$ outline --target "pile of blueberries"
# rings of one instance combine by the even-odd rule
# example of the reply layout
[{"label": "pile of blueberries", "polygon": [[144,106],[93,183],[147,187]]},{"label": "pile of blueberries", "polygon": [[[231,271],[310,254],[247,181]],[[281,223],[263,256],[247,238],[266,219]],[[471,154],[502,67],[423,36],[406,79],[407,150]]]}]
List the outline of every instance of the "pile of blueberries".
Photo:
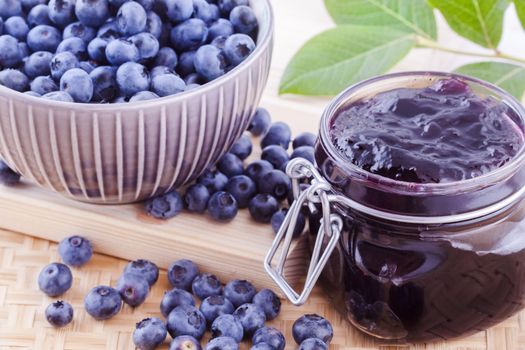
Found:
[{"label": "pile of blueberries", "polygon": [[118,103],[153,99],[175,94],[198,87],[225,74],[246,59],[256,48],[255,40],[258,30],[258,21],[247,0],[4,0],[0,0],[0,44],[0,84],[17,91],[54,100],[76,102]]},{"label": "pile of blueberries", "polygon": [[[248,208],[252,218],[257,222],[270,223],[276,232],[280,228],[288,209],[282,205],[284,201],[292,202],[291,180],[284,171],[290,159],[301,157],[314,163],[314,146],[317,137],[311,133],[303,133],[292,139],[290,127],[282,122],[271,123],[271,116],[265,108],[259,108],[253,118],[248,130],[253,136],[262,136],[261,143],[262,152],[260,160],[256,160],[245,166],[244,161],[252,152],[253,145],[249,135],[243,135],[217,163],[213,169],[208,170],[186,189],[184,196],[174,191],[147,201],[145,206],[148,213],[155,218],[168,219],[178,215],[184,208],[190,212],[203,213],[207,211],[210,217],[218,221],[230,221],[237,215],[239,209]],[[300,235],[304,229],[306,220],[302,212],[300,213],[294,234]],[[289,156],[287,149],[292,141],[293,151]]]},{"label": "pile of blueberries", "polygon": [[[251,338],[253,345],[251,350],[283,350],[286,344],[283,334],[275,328],[265,326],[265,322],[277,317],[281,308],[281,302],[275,293],[268,289],[258,290],[247,280],[232,280],[224,286],[215,275],[208,273],[200,273],[199,268],[190,260],[183,259],[174,262],[168,267],[167,278],[173,289],[165,292],[160,305],[160,311],[166,322],[156,317],[147,318],[137,323],[132,339],[139,350],[152,350],[161,345],[169,333],[172,338],[170,350],[201,350],[200,341],[208,327],[211,331],[212,338],[204,350],[238,350],[240,341]],[[152,286],[156,283],[159,277],[159,269],[153,262],[141,259],[127,264],[115,287],[105,286],[97,286],[88,293],[84,300],[84,306],[87,313],[97,320],[108,320],[120,312],[123,302],[132,307],[137,307],[144,303]],[[50,297],[59,297],[72,287],[72,274],[68,265],[78,267],[87,263],[94,252],[88,240],[79,236],[72,236],[60,241],[58,249],[60,256],[64,263],[52,263],[43,268],[38,278],[39,288]],[[301,317],[293,325],[293,336],[300,350],[325,350],[333,336],[333,329],[330,323],[319,315],[309,314]],[[56,327],[64,327],[72,321],[74,312],[72,306],[67,302],[59,300],[46,307],[45,316],[49,323]],[[194,296],[202,301],[197,309]]]}]

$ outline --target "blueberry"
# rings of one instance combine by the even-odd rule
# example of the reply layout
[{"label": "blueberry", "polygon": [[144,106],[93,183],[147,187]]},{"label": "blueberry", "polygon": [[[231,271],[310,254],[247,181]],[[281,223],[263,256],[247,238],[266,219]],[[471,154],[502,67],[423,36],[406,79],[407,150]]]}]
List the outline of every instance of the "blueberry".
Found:
[{"label": "blueberry", "polygon": [[49,17],[51,21],[60,27],[64,27],[75,20],[75,13],[74,15],[75,8],[75,4],[76,0],[50,0],[48,4],[49,10]]},{"label": "blueberry", "polygon": [[242,341],[244,335],[243,326],[237,318],[232,315],[228,314],[223,315],[219,316],[212,322],[211,328],[212,338],[227,336],[232,338],[238,343]]},{"label": "blueberry", "polygon": [[205,22],[199,19],[193,18],[181,23],[173,28],[170,35],[172,45],[176,50],[180,51],[184,51],[195,50],[205,43],[207,39],[208,33],[208,29]]},{"label": "blueberry", "polygon": [[224,52],[227,58],[232,65],[237,66],[249,56],[255,49],[255,44],[253,40],[248,36],[244,34],[234,34],[227,38],[224,47]]},{"label": "blueberry", "polygon": [[4,23],[4,32],[14,37],[20,41],[24,41],[26,38],[29,31],[29,27],[24,18],[19,16],[14,16],[7,19]]},{"label": "blueberry", "polygon": [[63,39],[71,38],[76,37],[81,39],[87,44],[96,37],[96,29],[92,27],[86,25],[81,22],[74,22],[65,27],[63,34]]},{"label": "blueberry", "polygon": [[161,301],[160,305],[160,309],[163,316],[167,318],[171,311],[175,308],[182,305],[188,305],[195,306],[195,302],[193,298],[192,294],[191,294],[185,290],[177,288],[173,288],[172,290],[166,291]]},{"label": "blueberry", "polygon": [[86,264],[91,258],[93,254],[93,250],[90,242],[88,239],[78,236],[72,236],[64,239],[59,243],[58,247],[58,251],[62,261],[68,265],[78,267]]},{"label": "blueberry", "polygon": [[117,20],[110,20],[100,27],[97,32],[97,37],[98,37],[102,39],[110,40],[117,39],[121,37],[118,25],[116,21]]},{"label": "blueberry", "polygon": [[266,343],[256,343],[258,344],[254,344],[250,349],[251,350],[274,350],[276,349],[272,346]]},{"label": "blueberry", "polygon": [[141,91],[136,94],[129,99],[129,102],[145,101],[149,100],[158,99],[159,97],[158,95],[153,92],[149,91]]},{"label": "blueberry", "polygon": [[79,102],[86,103],[90,101],[93,95],[93,83],[88,73],[83,70],[79,68],[73,68],[64,73],[60,79],[60,90],[68,93],[71,95],[75,102]]},{"label": "blueberry", "polygon": [[187,86],[186,90],[188,90],[188,85],[197,85],[199,86],[205,83],[204,79],[198,74],[196,73],[191,73],[184,78],[184,80]]},{"label": "blueberry", "polygon": [[29,84],[29,80],[27,76],[23,73],[18,70],[12,69],[6,69],[0,72],[0,85],[4,86],[17,91],[22,92],[26,90]]},{"label": "blueberry", "polygon": [[75,37],[71,37],[66,39],[61,42],[57,48],[56,53],[66,52],[70,52],[74,54],[79,60],[87,59],[88,56],[86,44],[81,38]]},{"label": "blueberry", "polygon": [[73,53],[65,51],[67,52],[62,52],[57,54],[53,56],[50,62],[50,67],[51,75],[56,81],[60,80],[64,73],[72,69],[79,67],[79,60]]},{"label": "blueberry", "polygon": [[31,9],[35,7],[43,4],[47,4],[48,1],[46,0],[21,0],[22,6],[25,11],[25,12],[29,12]]},{"label": "blueberry", "polygon": [[227,39],[227,37],[223,36],[218,36],[211,41],[210,45],[212,45],[218,48],[218,49],[223,50],[225,46],[225,43]]},{"label": "blueberry", "polygon": [[0,0],[0,18],[1,16],[4,20],[9,18],[9,17],[22,15],[22,4],[20,0]]},{"label": "blueberry", "polygon": [[194,60],[196,52],[197,51],[186,51],[188,52],[184,52],[179,56],[179,60],[177,66],[177,72],[182,76],[186,76],[192,73],[196,73],[195,69]]},{"label": "blueberry", "polygon": [[47,5],[43,4],[39,4],[31,9],[28,14],[27,19],[28,24],[31,28],[38,25],[47,25],[51,24],[51,21],[49,17],[49,8]]},{"label": "blueberry", "polygon": [[328,344],[331,340],[333,336],[333,329],[329,321],[322,317],[316,314],[306,314],[295,321],[292,328],[292,334],[297,344],[301,344],[305,339],[310,338],[317,338]]},{"label": "blueberry", "polygon": [[253,298],[256,293],[256,290],[252,283],[246,280],[231,280],[224,288],[224,295],[232,302],[235,307],[239,307],[240,305],[252,302]]},{"label": "blueberry", "polygon": [[202,85],[200,84],[195,83],[191,83],[186,85],[186,91],[189,91],[200,87]]},{"label": "blueberry", "polygon": [[134,0],[137,2],[146,10],[149,11],[153,9],[154,5],[156,0]]},{"label": "blueberry", "polygon": [[245,336],[250,336],[258,329],[264,326],[266,319],[264,311],[258,306],[249,302],[238,307],[233,314],[239,321],[242,324]]},{"label": "blueberry", "polygon": [[234,176],[243,174],[244,170],[243,164],[242,160],[235,155],[231,153],[227,153],[218,161],[217,166],[218,170],[228,177],[232,177]]},{"label": "blueberry", "polygon": [[263,223],[269,223],[273,214],[279,210],[279,204],[277,200],[272,195],[268,194],[258,194],[251,200],[248,207],[250,212],[251,216],[255,221]]},{"label": "blueberry", "polygon": [[20,175],[10,168],[9,167],[6,163],[1,160],[0,161],[0,183],[1,185],[10,186],[14,186],[20,182]]},{"label": "blueberry", "polygon": [[307,160],[312,163],[315,163],[314,148],[311,146],[301,146],[296,148],[295,148],[291,155],[290,159],[299,158],[303,158]]},{"label": "blueberry", "polygon": [[159,275],[159,270],[156,264],[148,260],[142,259],[137,259],[139,260],[132,261],[127,264],[124,270],[124,273],[135,274],[139,275],[146,279],[149,285],[149,286],[153,286],[157,282]]},{"label": "blueberry", "polygon": [[245,175],[238,175],[231,178],[228,182],[226,186],[225,191],[229,193],[234,197],[237,202],[239,208],[247,208],[251,199],[255,196],[257,192],[257,188],[255,182],[249,177]]},{"label": "blueberry", "polygon": [[244,6],[249,5],[249,1],[247,0],[218,0],[218,5],[220,10],[222,14],[227,15],[236,7],[239,6]]},{"label": "blueberry", "polygon": [[209,214],[214,220],[226,222],[231,220],[237,215],[238,209],[238,205],[236,200],[231,194],[227,192],[220,191],[215,193],[211,196],[209,200],[207,209]]},{"label": "blueberry", "polygon": [[203,300],[200,306],[200,310],[210,325],[215,319],[221,315],[227,314],[231,314],[235,311],[234,306],[228,299],[221,295],[216,295],[207,297]]},{"label": "blueberry", "polygon": [[107,320],[118,314],[122,306],[122,300],[118,291],[108,286],[97,286],[90,290],[90,291],[86,296],[84,300],[84,306],[88,314],[98,320]]},{"label": "blueberry", "polygon": [[116,21],[121,34],[128,36],[143,32],[146,28],[147,18],[147,14],[145,10],[139,3],[132,1],[123,4],[120,8],[117,14]]},{"label": "blueberry", "polygon": [[291,138],[291,132],[290,127],[286,124],[282,122],[276,122],[271,125],[268,131],[264,137],[261,142],[261,147],[264,148],[270,145],[279,145],[285,149],[289,149],[288,148]]},{"label": "blueberry", "polygon": [[258,26],[258,22],[254,12],[249,6],[236,6],[231,12],[229,18],[231,23],[233,24],[234,28],[237,33],[249,34],[253,33]]},{"label": "blueberry", "polygon": [[239,350],[239,344],[232,338],[230,337],[226,337],[222,336],[224,337],[219,337],[211,339],[209,343],[206,345],[205,350]]},{"label": "blueberry", "polygon": [[172,48],[168,47],[164,47],[159,50],[157,55],[155,58],[154,65],[157,66],[163,66],[167,67],[172,70],[175,70],[176,67],[178,62],[178,58],[176,53]]},{"label": "blueberry", "polygon": [[288,154],[285,149],[278,145],[269,145],[262,150],[261,159],[270,162],[274,168],[279,169],[281,168],[283,164],[287,163],[290,159]]},{"label": "blueberry", "polygon": [[228,66],[228,62],[222,50],[218,49],[216,46],[210,45],[204,45],[198,49],[196,53],[194,58],[194,62],[195,70],[203,77],[209,81],[213,80],[225,74]]},{"label": "blueberry", "polygon": [[283,172],[279,170],[273,170],[266,173],[260,177],[257,184],[260,193],[266,194],[270,194],[278,200],[282,200],[287,198],[288,194],[291,189],[291,181],[289,177]]},{"label": "blueberry", "polygon": [[200,184],[192,184],[186,191],[184,197],[184,201],[188,210],[192,212],[202,213],[206,211],[207,206],[210,196],[208,189],[204,185]]},{"label": "blueberry", "polygon": [[26,75],[30,78],[34,78],[38,76],[49,75],[50,73],[50,64],[53,54],[49,52],[43,51],[39,51],[34,53],[28,57],[24,64],[24,71]]},{"label": "blueberry", "polygon": [[147,18],[145,31],[151,34],[156,38],[158,39],[161,37],[162,33],[162,26],[163,24],[161,19],[155,12],[151,11],[150,10],[147,14]]},{"label": "blueberry", "polygon": [[272,320],[276,318],[280,312],[281,306],[281,302],[277,295],[273,291],[269,289],[263,289],[256,293],[253,299],[253,303],[259,306],[264,312],[267,320]]},{"label": "blueberry", "polygon": [[73,319],[74,312],[72,307],[69,303],[62,301],[56,301],[48,306],[45,311],[45,315],[46,319],[52,326],[57,327],[64,327],[71,323]]},{"label": "blueberry", "polygon": [[193,337],[189,336],[179,336],[175,338],[174,338],[171,343],[169,349],[170,350],[202,350],[202,348],[199,341]]},{"label": "blueberry", "polygon": [[266,160],[255,160],[246,167],[245,171],[245,175],[246,175],[252,179],[255,183],[257,183],[260,177],[266,173],[274,169],[273,165],[269,162]]},{"label": "blueberry", "polygon": [[[271,220],[271,224],[273,231],[277,234],[288,212],[288,209],[282,209],[273,214]],[[295,224],[296,225],[294,229],[293,238],[297,238],[301,235],[304,230],[306,221],[305,216],[299,212],[297,220]]]},{"label": "blueberry", "polygon": [[30,30],[27,36],[27,43],[30,48],[33,52],[38,51],[44,51],[55,52],[62,39],[61,33],[54,27],[47,25],[38,25]]},{"label": "blueberry", "polygon": [[45,94],[41,97],[43,98],[56,101],[67,102],[74,102],[73,98],[67,92],[61,91],[56,91]]},{"label": "blueberry", "polygon": [[317,137],[315,134],[308,132],[303,132],[295,137],[292,144],[293,148],[296,149],[302,146],[309,146],[314,147],[316,142]]},{"label": "blueberry", "polygon": [[138,48],[134,45],[132,41],[127,39],[117,39],[109,42],[106,47],[106,58],[111,64],[115,66],[119,66],[127,62],[137,62],[140,58],[140,54]]},{"label": "blueberry", "polygon": [[149,90],[150,85],[150,81],[148,72],[146,68],[142,65],[137,63],[131,62],[127,62],[120,66],[117,71],[117,82],[119,89],[119,91],[127,96],[131,96],[141,91]]},{"label": "blueberry", "polygon": [[282,333],[278,329],[271,327],[264,327],[257,330],[254,335],[252,339],[253,344],[265,343],[272,346],[276,350],[284,350],[286,343],[285,339]]},{"label": "blueberry", "polygon": [[43,268],[40,273],[38,277],[38,283],[40,290],[50,297],[55,297],[63,294],[71,288],[72,282],[72,275],[71,271],[67,265],[60,263],[51,263]]},{"label": "blueberry", "polygon": [[162,16],[166,16],[173,22],[180,22],[184,21],[188,19],[192,16],[193,12],[193,0],[158,0],[154,6],[155,11]]},{"label": "blueberry", "polygon": [[203,273],[194,278],[192,284],[192,288],[193,294],[200,298],[202,300],[210,296],[217,295],[222,295],[222,291],[223,292],[221,283],[215,275],[207,273]]},{"label": "blueberry", "polygon": [[39,76],[34,79],[30,84],[30,90],[40,95],[44,95],[59,90],[59,88],[55,82],[51,77],[47,76]]},{"label": "blueberry", "polygon": [[110,16],[108,0],[76,0],[75,7],[75,13],[79,21],[88,26],[97,27],[103,25]]},{"label": "blueberry", "polygon": [[151,89],[159,96],[163,97],[176,94],[185,91],[186,85],[184,81],[178,76],[174,74],[163,74],[155,76],[152,80],[151,85]]},{"label": "blueberry", "polygon": [[42,97],[42,95],[32,91],[25,91],[24,94],[27,95],[35,97]]},{"label": "blueberry", "polygon": [[234,30],[233,26],[230,21],[229,21],[225,19],[221,18],[211,24],[209,28],[209,33],[208,38],[209,40],[213,40],[218,37],[222,36],[224,37],[228,37],[234,34]]},{"label": "blueberry", "polygon": [[167,272],[167,276],[168,280],[173,287],[183,289],[189,291],[192,285],[193,280],[196,278],[199,273],[198,267],[190,260],[185,259],[181,259],[176,261],[170,265]]},{"label": "blueberry", "polygon": [[99,102],[110,102],[117,96],[118,92],[118,88],[116,80],[116,68],[109,66],[99,66],[93,70],[90,74],[93,84],[93,94],[92,101]]},{"label": "blueberry", "polygon": [[271,122],[271,117],[269,113],[266,109],[262,108],[258,108],[251,121],[249,125],[248,130],[250,132],[255,136],[260,136],[266,134],[270,126]]},{"label": "blueberry", "polygon": [[188,335],[197,339],[201,339],[206,329],[206,321],[203,314],[194,306],[188,305],[180,305],[173,309],[170,313],[167,320],[167,327],[168,331],[173,338],[183,335]]},{"label": "blueberry", "polygon": [[298,350],[328,350],[328,346],[321,340],[317,338],[308,338],[301,342],[300,347],[299,345]]},{"label": "blueberry", "polygon": [[97,37],[90,41],[87,47],[88,54],[90,59],[94,60],[101,63],[105,63],[107,59],[106,58],[106,48],[109,42],[107,40]]},{"label": "blueberry", "polygon": [[239,139],[232,147],[229,152],[237,156],[239,159],[244,160],[252,153],[252,145],[250,137],[246,135],[242,135]]},{"label": "blueberry", "polygon": [[135,325],[136,327],[133,333],[133,341],[138,350],[154,350],[163,343],[167,335],[167,330],[166,326],[164,322],[158,318],[154,317],[144,319]]},{"label": "blueberry", "polygon": [[0,38],[0,66],[5,67],[14,67],[18,65],[22,62],[22,55],[19,49],[18,43],[17,39],[10,35],[2,35]]},{"label": "blueberry", "polygon": [[216,5],[210,4],[205,0],[193,0],[194,14],[194,18],[200,19],[206,23],[209,24],[213,22],[218,19],[220,15],[218,7]]},{"label": "blueberry", "polygon": [[156,66],[151,69],[150,74],[151,79],[153,79],[157,76],[167,74],[176,74],[169,68],[165,66]]},{"label": "blueberry", "polygon": [[207,187],[211,195],[212,194],[218,191],[222,191],[225,187],[229,179],[222,173],[218,171],[214,171],[206,170],[207,171],[197,179],[197,183],[199,183]]},{"label": "blueberry", "polygon": [[158,219],[169,219],[174,217],[181,213],[183,209],[183,202],[182,198],[179,193],[175,191],[170,192],[165,194],[149,200],[145,203],[145,207],[148,214]]},{"label": "blueberry", "polygon": [[96,61],[91,61],[83,61],[79,62],[79,68],[83,70],[89,74],[96,68],[98,67]]},{"label": "blueberry", "polygon": [[116,286],[116,290],[120,293],[122,300],[127,304],[133,307],[136,307],[144,303],[149,292],[149,284],[145,277],[137,274],[131,273],[124,273],[119,279]]}]

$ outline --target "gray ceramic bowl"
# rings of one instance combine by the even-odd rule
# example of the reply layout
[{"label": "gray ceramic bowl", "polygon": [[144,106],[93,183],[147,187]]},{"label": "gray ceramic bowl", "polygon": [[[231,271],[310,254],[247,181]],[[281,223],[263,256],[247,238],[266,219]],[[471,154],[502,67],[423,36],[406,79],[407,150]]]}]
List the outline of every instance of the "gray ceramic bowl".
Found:
[{"label": "gray ceramic bowl", "polygon": [[260,27],[256,50],[246,61],[227,74],[197,89],[173,96],[155,100],[126,104],[83,104],[58,102],[25,95],[0,86],[0,156],[11,167],[28,179],[76,200],[95,203],[127,203],[143,200],[180,186],[196,178],[211,164],[215,163],[231,146],[246,128],[258,104],[267,81],[271,59],[273,40],[273,15],[269,0],[251,0],[251,4],[258,18]]}]

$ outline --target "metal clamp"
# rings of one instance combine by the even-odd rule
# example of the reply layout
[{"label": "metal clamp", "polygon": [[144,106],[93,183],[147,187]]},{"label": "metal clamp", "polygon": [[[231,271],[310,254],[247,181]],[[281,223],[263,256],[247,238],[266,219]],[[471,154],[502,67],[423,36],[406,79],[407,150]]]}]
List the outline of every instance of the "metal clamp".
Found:
[{"label": "metal clamp", "polygon": [[[304,304],[309,296],[338,241],[343,227],[343,221],[339,215],[331,213],[330,203],[335,200],[331,193],[332,189],[330,184],[324,180],[313,164],[303,158],[297,158],[290,161],[286,169],[287,174],[291,177],[294,200],[278,232],[270,250],[265,258],[264,265],[266,271],[281,289],[291,303],[298,306]],[[284,268],[292,240],[296,223],[301,210],[304,206],[308,206],[311,212],[317,212],[316,204],[321,204],[322,218],[313,251],[303,291],[298,294],[286,280],[284,276]],[[301,192],[300,183],[301,179],[310,179],[310,186]],[[281,255],[274,267],[272,263],[278,251],[282,245]],[[328,237],[328,243],[324,242]]]}]

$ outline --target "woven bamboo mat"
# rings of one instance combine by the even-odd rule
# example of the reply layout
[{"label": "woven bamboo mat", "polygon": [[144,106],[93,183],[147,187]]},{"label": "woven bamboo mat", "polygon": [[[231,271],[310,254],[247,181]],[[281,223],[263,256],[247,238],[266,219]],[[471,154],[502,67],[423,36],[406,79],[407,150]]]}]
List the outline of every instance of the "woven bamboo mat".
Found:
[{"label": "woven bamboo mat", "polygon": [[[36,284],[37,275],[42,267],[48,263],[58,261],[56,245],[46,241],[17,233],[0,230],[0,350],[43,349],[99,350],[134,349],[131,336],[135,323],[148,316],[160,316],[159,303],[164,291],[169,288],[164,270],[144,305],[134,310],[126,306],[118,316],[106,322],[95,321],[83,311],[83,296],[94,286],[100,284],[114,284],[127,261],[97,254],[86,267],[73,270],[74,280],[73,287],[62,298],[71,302],[75,310],[74,322],[66,328],[57,330],[48,325],[44,317],[44,309],[52,300],[41,293]],[[455,350],[504,350],[525,349],[525,312],[518,315],[483,333],[455,341],[415,345],[397,346],[380,343],[369,337],[363,335],[343,321],[319,290],[315,290],[307,305],[299,308],[285,302],[280,317],[271,324],[283,331],[289,343],[286,350],[296,349],[291,334],[291,328],[294,320],[305,313],[317,313],[329,319],[334,327],[335,335],[330,348],[334,350],[348,349],[353,350],[379,349],[384,350],[410,349]],[[242,350],[248,350],[250,345],[244,344]],[[168,349],[167,342],[162,349]]]}]

